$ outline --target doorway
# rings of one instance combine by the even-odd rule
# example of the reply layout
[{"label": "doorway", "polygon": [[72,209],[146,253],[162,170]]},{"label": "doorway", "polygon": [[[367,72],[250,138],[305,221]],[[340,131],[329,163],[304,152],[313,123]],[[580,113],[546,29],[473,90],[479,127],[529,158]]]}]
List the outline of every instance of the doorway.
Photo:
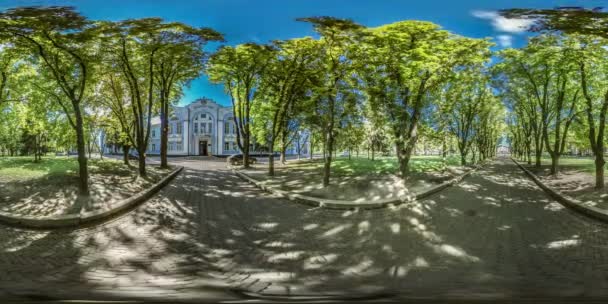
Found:
[{"label": "doorway", "polygon": [[199,141],[199,155],[202,156],[208,156],[208,145],[207,141]]}]

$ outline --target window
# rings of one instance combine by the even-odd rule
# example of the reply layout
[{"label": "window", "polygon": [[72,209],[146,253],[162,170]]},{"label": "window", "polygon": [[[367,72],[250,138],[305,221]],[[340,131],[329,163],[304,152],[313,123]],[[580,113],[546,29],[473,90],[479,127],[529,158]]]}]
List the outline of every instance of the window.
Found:
[{"label": "window", "polygon": [[182,134],[182,124],[178,122],[177,124],[176,122],[176,126],[177,134]]},{"label": "window", "polygon": [[183,150],[183,145],[181,143],[177,143],[176,146],[176,150],[180,151]]},{"label": "window", "polygon": [[156,151],[156,145],[154,144],[152,144],[152,151]]},{"label": "window", "polygon": [[206,114],[201,114],[200,117],[202,119],[206,119]]},{"label": "window", "polygon": [[212,130],[212,123],[208,123],[208,133],[213,133]]},{"label": "window", "polygon": [[172,125],[172,124],[169,123],[167,126],[168,130],[167,134],[168,132],[168,134],[172,134],[172,128],[173,130]]},{"label": "window", "polygon": [[230,134],[230,124],[229,122],[225,122],[224,127],[224,133],[226,134]]},{"label": "window", "polygon": [[195,122],[194,125],[194,133],[197,134],[198,132],[198,123]]},{"label": "window", "polygon": [[155,130],[157,129],[152,129],[152,138],[155,138],[156,137],[156,133]]},{"label": "window", "polygon": [[230,144],[229,142],[225,142],[224,146],[224,150],[227,151],[231,150],[230,149]]},{"label": "window", "polygon": [[205,134],[206,132],[205,125],[204,123],[200,123],[200,129],[202,134]]}]

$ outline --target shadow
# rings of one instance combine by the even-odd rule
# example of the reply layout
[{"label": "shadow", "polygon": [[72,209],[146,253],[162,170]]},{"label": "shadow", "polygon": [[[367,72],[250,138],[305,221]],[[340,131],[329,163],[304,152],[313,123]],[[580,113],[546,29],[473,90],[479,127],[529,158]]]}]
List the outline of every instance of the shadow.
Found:
[{"label": "shadow", "polygon": [[191,160],[178,160],[186,169],[170,184],[149,201],[130,213],[101,225],[85,229],[45,232],[3,228],[0,232],[0,266],[5,274],[0,279],[0,290],[17,294],[38,294],[55,298],[134,299],[230,299],[233,290],[261,295],[324,296],[397,295],[402,299],[506,299],[554,297],[606,297],[608,281],[605,275],[608,271],[608,225],[580,216],[565,209],[553,210],[546,208],[554,202],[532,184],[513,164],[501,159],[473,174],[462,182],[422,201],[376,210],[332,210],[312,208],[275,198],[244,182],[224,168],[225,162]]},{"label": "shadow", "polygon": [[257,180],[265,181],[267,185],[283,190],[313,197],[361,202],[376,201],[386,199],[397,199],[415,193],[420,193],[463,173],[463,167],[447,167],[439,156],[420,156],[412,160],[412,169],[405,181],[396,174],[398,165],[395,158],[385,157],[373,161],[365,158],[339,158],[332,162],[332,173],[330,185],[326,187],[323,186],[321,177],[323,173],[323,160],[303,161],[276,166],[274,176],[270,177],[267,173],[267,165],[256,165],[244,172]]},{"label": "shadow", "polygon": [[550,175],[550,165],[544,164],[539,168],[532,166],[526,167],[539,177],[546,185],[566,195],[579,200],[585,204],[603,209],[608,209],[608,188],[600,189],[595,189],[595,180],[593,160],[589,158],[582,158],[570,157],[563,160],[566,163],[559,166],[559,171],[557,176]]},{"label": "shadow", "polygon": [[0,177],[0,210],[15,215],[41,217],[55,215],[75,214],[85,211],[90,211],[110,209],[113,203],[126,199],[157,182],[169,172],[153,166],[148,167],[148,176],[144,178],[138,177],[137,168],[127,166],[119,162],[93,160],[89,160],[89,178],[90,196],[80,195],[78,187],[79,181],[76,159],[62,158],[48,158],[36,163],[28,159],[20,158],[6,158],[0,159],[4,171],[14,172],[15,176],[8,176]]}]

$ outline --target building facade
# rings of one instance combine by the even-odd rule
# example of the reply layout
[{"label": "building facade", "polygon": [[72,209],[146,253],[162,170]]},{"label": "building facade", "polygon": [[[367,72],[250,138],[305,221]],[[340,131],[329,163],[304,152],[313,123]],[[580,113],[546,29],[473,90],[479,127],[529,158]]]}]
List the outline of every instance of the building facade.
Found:
[{"label": "building facade", "polygon": [[[222,106],[211,100],[206,98],[201,98],[186,106],[180,107],[174,107],[169,122],[168,147],[167,151],[168,155],[200,155],[205,156],[238,154],[239,150],[236,140],[236,130],[233,119],[232,111],[231,107]],[[160,154],[161,138],[161,122],[160,117],[152,117],[152,126],[147,153],[149,155],[156,155]]]},{"label": "building facade", "polygon": [[[174,156],[199,155],[203,156],[240,154],[236,134],[237,130],[234,121],[232,108],[221,105],[208,98],[201,98],[192,103],[182,107],[174,107],[169,121],[168,148],[167,155]],[[147,155],[160,155],[161,123],[160,117],[153,117]],[[258,146],[254,141],[250,146],[250,153],[255,154],[266,150],[264,146]],[[294,144],[288,149],[287,154],[298,154]]]}]

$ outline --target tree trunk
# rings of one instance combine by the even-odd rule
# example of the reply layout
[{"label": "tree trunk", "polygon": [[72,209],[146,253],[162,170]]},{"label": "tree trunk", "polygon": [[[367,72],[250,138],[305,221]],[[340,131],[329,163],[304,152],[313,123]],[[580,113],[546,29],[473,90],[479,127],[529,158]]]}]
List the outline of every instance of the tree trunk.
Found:
[{"label": "tree trunk", "polygon": [[472,154],[471,163],[473,166],[475,163],[476,155],[476,151],[473,147],[473,149],[470,150],[472,150]]},{"label": "tree trunk", "polygon": [[161,139],[160,146],[161,168],[168,168],[168,157],[167,159],[168,151],[168,105],[167,101],[163,101],[161,107]]},{"label": "tree trunk", "polygon": [[408,166],[408,162],[405,158],[405,151],[403,143],[399,142],[395,143],[396,148],[396,152],[399,165],[399,172],[401,176],[401,178],[405,180],[408,174],[409,169]]},{"label": "tree trunk", "polygon": [[286,147],[284,146],[281,147],[280,156],[280,162],[283,164],[287,163],[286,162]]},{"label": "tree trunk", "polygon": [[551,153],[551,163],[550,174],[553,176],[557,176],[558,172],[558,168],[559,160],[560,155],[557,153]]},{"label": "tree trunk", "polygon": [[313,144],[314,142],[312,138],[312,132],[311,132],[310,136],[310,140],[309,155],[310,153],[309,157],[311,161],[313,158],[314,148]]},{"label": "tree trunk", "polygon": [[[244,136],[243,141],[244,142],[243,149],[243,164],[244,168],[250,168],[249,153],[249,148],[250,140],[248,135],[246,136]],[[272,154],[273,154],[273,151],[268,151]]]},{"label": "tree trunk", "polygon": [[269,161],[268,166],[269,164],[268,171],[268,175],[270,176],[274,176],[275,172],[274,171],[274,154],[272,153],[274,144],[273,145],[273,141],[270,141],[269,144],[268,148],[270,152],[269,157]]},{"label": "tree trunk", "polygon": [[99,148],[100,159],[103,160],[104,154],[104,150],[103,152],[105,144],[104,142],[105,140],[105,136],[101,138],[101,142]]},{"label": "tree trunk", "polygon": [[331,133],[331,127],[329,131],[326,135],[326,153],[324,165],[323,186],[323,187],[327,187],[329,185],[330,181],[331,167],[334,139]]},{"label": "tree trunk", "polygon": [[540,144],[535,144],[535,166],[536,168],[540,168],[541,166],[541,160],[542,154],[543,144],[541,141]]},{"label": "tree trunk", "polygon": [[461,166],[465,166],[467,165],[466,154],[461,153]]},{"label": "tree trunk", "polygon": [[145,148],[143,145],[140,145],[139,149],[138,147],[138,155],[139,174],[141,177],[145,177],[147,176],[145,158]]},{"label": "tree trunk", "polygon": [[603,189],[604,187],[604,166],[606,162],[605,162],[604,158],[603,153],[596,153],[595,160],[595,188],[598,189]]},{"label": "tree trunk", "polygon": [[76,125],[77,149],[78,153],[79,173],[79,189],[81,195],[89,195],[88,172],[85,142],[83,125],[83,121],[79,106],[75,103],[74,108]]},{"label": "tree trunk", "polygon": [[130,146],[126,145],[123,145],[123,161],[125,165],[130,166],[129,159],[129,154]]},{"label": "tree trunk", "polygon": [[375,146],[372,142],[371,147],[371,160],[374,161],[375,159]]},{"label": "tree trunk", "polygon": [[442,161],[445,162],[447,158],[447,145],[445,137],[445,135],[442,140]]}]

